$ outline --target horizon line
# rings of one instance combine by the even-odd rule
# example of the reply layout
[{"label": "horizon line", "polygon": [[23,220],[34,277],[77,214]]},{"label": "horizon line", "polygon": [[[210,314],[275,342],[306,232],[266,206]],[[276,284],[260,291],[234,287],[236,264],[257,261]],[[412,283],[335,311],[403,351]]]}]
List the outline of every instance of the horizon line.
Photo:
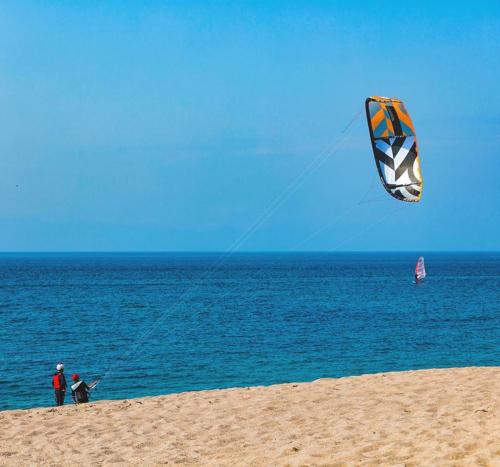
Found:
[{"label": "horizon line", "polygon": [[500,249],[496,250],[442,250],[432,249],[430,250],[344,250],[340,251],[322,250],[300,250],[296,251],[284,250],[243,250],[235,251],[213,250],[27,250],[5,251],[0,251],[0,255],[17,254],[222,254],[226,255],[243,254],[343,254],[347,253],[352,254],[375,253],[375,254],[392,253],[414,253],[418,254],[427,253],[500,253]]}]

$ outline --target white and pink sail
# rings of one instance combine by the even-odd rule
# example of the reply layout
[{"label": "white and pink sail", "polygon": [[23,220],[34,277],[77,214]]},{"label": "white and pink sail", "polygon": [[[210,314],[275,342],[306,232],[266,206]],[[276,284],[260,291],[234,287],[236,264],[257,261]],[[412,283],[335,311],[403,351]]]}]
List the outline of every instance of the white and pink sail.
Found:
[{"label": "white and pink sail", "polygon": [[419,281],[423,280],[426,276],[425,266],[424,263],[424,259],[423,257],[419,257],[416,264],[415,271],[415,278],[418,282]]}]

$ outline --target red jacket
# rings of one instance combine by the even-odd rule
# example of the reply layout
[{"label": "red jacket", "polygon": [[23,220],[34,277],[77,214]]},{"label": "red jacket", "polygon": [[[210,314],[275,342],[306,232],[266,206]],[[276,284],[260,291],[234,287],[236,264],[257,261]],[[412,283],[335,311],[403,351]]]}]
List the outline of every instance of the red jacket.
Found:
[{"label": "red jacket", "polygon": [[58,372],[53,375],[52,380],[52,384],[55,390],[66,390],[67,384],[66,385],[66,380],[64,375],[62,372]]}]

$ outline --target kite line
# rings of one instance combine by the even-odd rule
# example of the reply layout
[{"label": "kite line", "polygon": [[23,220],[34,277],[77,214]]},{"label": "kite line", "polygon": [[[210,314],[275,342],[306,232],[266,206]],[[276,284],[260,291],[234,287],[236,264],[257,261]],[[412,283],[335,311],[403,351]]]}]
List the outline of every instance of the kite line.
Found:
[{"label": "kite line", "polygon": [[[214,263],[199,281],[199,282],[186,290],[171,306],[166,308],[147,329],[142,332],[124,352],[116,357],[114,364],[127,359],[139,353],[140,347],[158,328],[164,320],[167,313],[174,311],[199,290],[205,281],[211,278],[232,255],[290,198],[314,172],[320,168],[332,157],[336,155],[346,142],[354,125],[362,114],[362,110],[356,112],[329,147],[317,155],[285,188],[279,195],[274,198],[271,202],[244,233],[238,237]],[[98,379],[102,381],[117,370],[116,365],[113,370],[110,366]],[[226,292],[219,299],[224,297],[230,292]]]}]

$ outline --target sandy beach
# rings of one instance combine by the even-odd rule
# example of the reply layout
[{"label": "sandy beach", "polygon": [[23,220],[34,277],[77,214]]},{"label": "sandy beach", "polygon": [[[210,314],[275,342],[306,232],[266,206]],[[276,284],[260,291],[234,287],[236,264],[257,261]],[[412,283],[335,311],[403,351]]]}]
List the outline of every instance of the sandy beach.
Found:
[{"label": "sandy beach", "polygon": [[103,465],[114,464],[258,465],[500,465],[500,367],[472,367],[466,368],[389,373],[260,387],[204,391],[118,401],[103,401],[77,406],[0,412],[0,465]]}]

